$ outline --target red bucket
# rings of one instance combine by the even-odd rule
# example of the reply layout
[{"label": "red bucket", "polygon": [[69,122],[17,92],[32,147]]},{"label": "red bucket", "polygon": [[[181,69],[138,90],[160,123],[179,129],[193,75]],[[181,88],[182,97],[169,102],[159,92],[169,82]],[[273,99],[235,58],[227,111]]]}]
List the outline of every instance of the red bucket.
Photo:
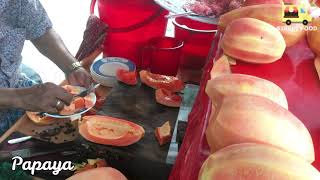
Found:
[{"label": "red bucket", "polygon": [[[100,19],[106,23],[109,27],[107,36],[104,45],[104,56],[108,56],[123,57],[129,59],[135,63],[137,67],[140,67],[143,47],[150,38],[162,36],[165,34],[167,24],[167,20],[164,16],[168,14],[168,12],[152,1],[154,0],[135,0],[131,1],[125,0],[98,0],[98,7]],[[93,13],[96,0],[92,0],[91,7],[91,13]]]},{"label": "red bucket", "polygon": [[206,59],[216,32],[217,32],[217,25],[209,24],[200,22],[184,17],[174,18],[173,23],[175,27],[175,38],[179,39],[184,41],[184,46],[182,52],[183,56],[180,62],[180,68],[186,69],[201,70],[206,63]]}]

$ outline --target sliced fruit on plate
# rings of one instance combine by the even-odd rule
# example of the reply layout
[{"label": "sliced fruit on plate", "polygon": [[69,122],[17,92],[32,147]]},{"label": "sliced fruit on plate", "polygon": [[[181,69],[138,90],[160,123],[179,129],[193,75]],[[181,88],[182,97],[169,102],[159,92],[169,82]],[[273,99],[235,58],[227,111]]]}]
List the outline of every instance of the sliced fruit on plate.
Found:
[{"label": "sliced fruit on plate", "polygon": [[143,137],[145,133],[144,128],[132,122],[126,120],[115,118],[108,116],[94,115],[92,116],[84,116],[82,120],[79,124],[79,132],[82,137],[91,142],[107,145],[120,146],[128,146],[137,142]]},{"label": "sliced fruit on plate", "polygon": [[43,116],[38,115],[38,112],[31,112],[27,111],[26,114],[31,121],[38,125],[48,125],[53,124],[56,120],[56,119],[51,117]]},{"label": "sliced fruit on plate", "polygon": [[74,106],[75,104],[75,109],[80,109],[85,108],[85,99],[80,97],[75,98],[73,101]]},{"label": "sliced fruit on plate", "polygon": [[73,95],[79,94],[81,91],[80,87],[69,85],[66,85],[62,86],[63,88]]},{"label": "sliced fruit on plate", "polygon": [[180,107],[180,106],[182,102],[182,97],[173,92],[170,91],[162,88],[161,89],[157,89],[155,93],[156,95],[156,101],[160,104],[170,107]]},{"label": "sliced fruit on plate", "polygon": [[314,63],[317,73],[319,77],[320,80],[320,57],[319,56],[315,58]]},{"label": "sliced fruit on plate", "polygon": [[179,92],[184,89],[185,86],[183,82],[178,78],[173,76],[169,76],[157,74],[154,74],[148,71],[144,70],[143,70],[139,72],[142,83],[143,83],[155,89],[158,89],[163,88],[173,92]]},{"label": "sliced fruit on plate", "polygon": [[113,168],[109,167],[99,167],[101,168],[96,168],[84,171],[85,172],[78,173],[68,178],[67,180],[88,180],[92,179],[97,180],[127,180],[127,178],[119,171]]},{"label": "sliced fruit on plate", "polygon": [[116,73],[116,77],[118,81],[122,82],[129,85],[136,85],[137,83],[137,76],[136,71],[131,72],[127,70],[123,69],[118,69]]},{"label": "sliced fruit on plate", "polygon": [[[64,109],[59,112],[60,115],[70,115],[74,114],[79,111],[83,109],[85,109],[89,108],[93,106],[93,103],[91,97],[87,96],[85,97],[76,97],[69,106],[65,106]],[[80,87],[68,85],[66,85],[62,87],[67,90],[70,93],[74,95],[76,95],[80,93],[81,91]]]},{"label": "sliced fruit on plate", "polygon": [[107,96],[98,95],[100,94],[96,93],[96,98],[97,98],[96,102],[94,106],[95,109],[101,109],[105,102],[107,98],[105,97]]},{"label": "sliced fruit on plate", "polygon": [[162,145],[166,144],[171,141],[171,127],[169,121],[168,121],[160,127],[156,128],[155,133],[155,135],[160,145]]},{"label": "sliced fruit on plate", "polygon": [[89,97],[85,97],[83,98],[84,100],[85,108],[89,108],[94,106],[94,105],[91,98]]},{"label": "sliced fruit on plate", "polygon": [[228,57],[226,55],[222,55],[214,64],[212,69],[210,73],[211,79],[213,79],[219,76],[226,74],[231,74],[232,72],[231,73],[230,63]]}]

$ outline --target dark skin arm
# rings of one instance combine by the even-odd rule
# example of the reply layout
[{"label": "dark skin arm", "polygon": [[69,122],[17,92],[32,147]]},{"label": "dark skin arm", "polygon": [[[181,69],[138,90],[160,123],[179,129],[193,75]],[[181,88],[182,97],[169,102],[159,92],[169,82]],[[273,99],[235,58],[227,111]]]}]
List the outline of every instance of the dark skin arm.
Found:
[{"label": "dark skin arm", "polygon": [[[46,83],[44,84],[38,85],[28,88],[21,88],[17,89],[11,88],[0,88],[0,108],[21,108],[29,111],[42,112],[56,113],[63,109],[64,104],[69,105],[72,100],[73,96],[61,87],[57,85],[50,83]],[[80,86],[87,87],[91,84],[92,80],[90,75],[84,68],[80,68],[72,71],[72,63],[77,62],[77,61],[71,54],[67,49],[64,44],[59,35],[51,28],[49,31],[40,37],[32,41],[32,42],[42,54],[48,58],[56,64],[66,75],[69,84],[74,85]],[[56,107],[58,101],[62,101],[62,106]]]},{"label": "dark skin arm", "polygon": [[85,70],[86,69],[80,68],[75,71],[71,72],[72,68],[72,63],[77,62],[77,58],[76,60],[67,49],[60,37],[53,29],[50,29],[49,31],[42,36],[32,41],[32,42],[39,51],[53,62],[65,73],[68,81],[71,85],[76,85],[86,87],[90,86],[90,85],[92,81],[90,74]]},{"label": "dark skin arm", "polygon": [[31,111],[42,112],[58,113],[63,107],[56,107],[58,101],[60,101],[67,105],[71,103],[73,96],[62,88],[52,83],[46,83],[27,88],[0,88],[0,108],[19,108]]}]

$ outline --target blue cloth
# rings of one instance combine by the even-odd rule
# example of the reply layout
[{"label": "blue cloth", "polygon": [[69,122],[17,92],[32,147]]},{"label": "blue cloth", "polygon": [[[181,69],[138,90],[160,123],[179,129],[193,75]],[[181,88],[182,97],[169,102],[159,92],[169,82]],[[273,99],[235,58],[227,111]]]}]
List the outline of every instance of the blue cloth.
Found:
[{"label": "blue cloth", "polygon": [[[10,108],[12,109],[1,109],[0,112],[0,136],[12,126],[25,112],[24,110],[20,109]],[[42,83],[40,76],[34,71],[30,68],[22,64],[20,68],[21,72],[21,75],[14,88],[30,87],[34,85]]]},{"label": "blue cloth", "polygon": [[50,29],[52,28],[52,24],[50,20],[47,15],[46,11],[38,0],[0,0],[0,88],[9,88],[17,87],[18,81],[22,78],[19,69],[22,59],[21,54],[24,44],[25,40],[33,40],[41,36]]}]

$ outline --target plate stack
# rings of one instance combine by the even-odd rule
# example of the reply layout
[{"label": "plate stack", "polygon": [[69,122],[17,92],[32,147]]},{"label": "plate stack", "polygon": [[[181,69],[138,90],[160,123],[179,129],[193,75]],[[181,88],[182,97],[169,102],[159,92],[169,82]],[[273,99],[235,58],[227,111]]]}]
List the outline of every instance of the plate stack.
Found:
[{"label": "plate stack", "polygon": [[129,71],[133,71],[137,70],[135,64],[131,61],[127,59],[118,57],[105,57],[105,58],[97,60],[93,62],[90,68],[91,75],[94,80],[95,81],[103,86],[112,87],[114,86],[117,80],[116,77],[116,73],[118,69],[124,69]]}]

